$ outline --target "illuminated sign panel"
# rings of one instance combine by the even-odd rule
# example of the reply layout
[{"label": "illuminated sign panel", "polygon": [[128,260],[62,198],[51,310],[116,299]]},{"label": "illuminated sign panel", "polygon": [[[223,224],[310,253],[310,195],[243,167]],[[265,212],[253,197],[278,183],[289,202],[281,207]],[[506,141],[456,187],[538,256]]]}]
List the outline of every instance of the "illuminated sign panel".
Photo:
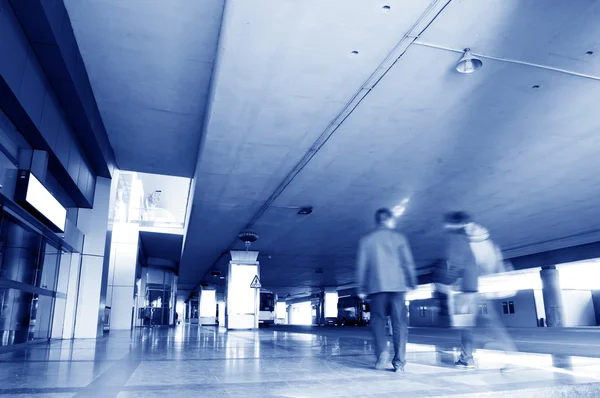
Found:
[{"label": "illuminated sign panel", "polygon": [[64,232],[67,212],[66,210],[43,185],[33,174],[28,171],[21,170],[19,173],[18,184],[16,192],[16,201],[24,205],[29,211],[34,210],[32,213],[39,218],[41,217],[46,224],[52,229],[58,232]]}]

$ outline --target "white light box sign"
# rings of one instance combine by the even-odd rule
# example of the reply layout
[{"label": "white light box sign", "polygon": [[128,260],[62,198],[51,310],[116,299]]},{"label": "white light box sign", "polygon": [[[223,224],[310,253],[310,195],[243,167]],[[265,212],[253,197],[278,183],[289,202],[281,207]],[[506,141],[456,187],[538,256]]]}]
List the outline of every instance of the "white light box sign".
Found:
[{"label": "white light box sign", "polygon": [[227,294],[228,329],[250,329],[255,327],[255,320],[257,304],[256,295],[256,289],[250,287],[254,278],[258,273],[258,265],[248,265],[230,264]]},{"label": "white light box sign", "polygon": [[20,170],[15,195],[15,200],[24,206],[26,209],[56,232],[64,232],[66,220],[67,211],[33,174],[28,171]]}]

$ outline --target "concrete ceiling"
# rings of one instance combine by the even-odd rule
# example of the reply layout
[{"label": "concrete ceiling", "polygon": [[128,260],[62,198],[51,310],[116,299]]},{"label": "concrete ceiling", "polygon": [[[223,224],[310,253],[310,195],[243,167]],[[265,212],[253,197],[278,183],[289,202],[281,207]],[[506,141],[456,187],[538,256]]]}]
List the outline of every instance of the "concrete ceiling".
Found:
[{"label": "concrete ceiling", "polygon": [[[228,248],[241,248],[235,236],[249,226],[261,235],[253,248],[261,251],[262,284],[281,293],[296,293],[318,286],[337,286],[353,282],[357,240],[371,229],[374,210],[410,199],[400,227],[408,235],[419,267],[426,267],[442,256],[441,214],[450,209],[467,209],[489,228],[510,257],[600,241],[599,219],[600,119],[594,99],[600,95],[600,2],[591,0],[556,1],[426,0],[373,2],[366,0],[294,0],[226,1],[204,141],[196,169],[191,215],[181,262],[179,282],[182,288],[194,288],[210,269],[224,269]],[[165,136],[164,127],[126,102],[114,103],[124,92],[141,93],[133,103],[143,106],[145,97],[167,98],[194,116],[205,97],[169,95],[182,77],[192,85],[209,76],[198,68],[172,69],[171,79],[147,85],[148,78],[135,79],[149,62],[164,72],[172,64],[152,55],[157,42],[165,48],[171,38],[130,37],[121,31],[114,40],[99,39],[97,51],[80,45],[100,107],[119,161],[153,166],[161,174],[191,175],[192,141],[176,155],[168,147],[192,129],[177,128]],[[177,43],[182,58],[199,60],[209,40],[191,41],[197,30],[213,26],[219,5],[190,2],[166,14],[190,22],[190,29],[174,30],[186,37]],[[125,42],[147,63],[132,63],[122,70],[124,79],[97,91],[109,75],[104,71],[103,46]],[[485,56],[483,69],[469,76],[453,70],[465,47]],[[312,215],[298,216],[297,206],[313,205]],[[119,18],[143,21],[152,15],[127,16],[128,5]],[[140,151],[119,151],[135,140],[141,141]],[[69,0],[72,9],[92,6]],[[212,7],[213,13],[189,15]],[[186,173],[165,172],[173,168],[186,169]],[[116,89],[123,84],[131,84],[127,90]],[[186,124],[183,115],[176,123]]]},{"label": "concrete ceiling", "polygon": [[[519,255],[598,240],[600,184],[597,180],[600,118],[591,99],[600,94],[600,81],[521,64],[485,59],[483,69],[471,75],[457,74],[454,68],[461,54],[423,44],[459,50],[469,47],[482,54],[600,77],[600,4],[595,1],[555,2],[500,1],[451,1],[436,18],[429,1],[397,2],[341,1],[296,3],[291,1],[227,2],[215,92],[197,179],[190,229],[180,268],[180,283],[193,285],[214,263],[222,270],[228,259],[222,255],[248,223],[261,237],[253,247],[261,252],[262,284],[284,293],[312,286],[337,285],[353,282],[356,241],[372,227],[372,214],[380,206],[394,206],[409,197],[408,207],[400,225],[408,235],[420,267],[428,266],[442,255],[441,213],[451,209],[467,209],[489,228],[509,255]],[[361,87],[372,88],[341,124],[318,151],[291,180],[287,176],[348,103],[357,95],[362,96]],[[427,28],[374,87],[366,83],[397,45],[415,24]],[[313,214],[299,217],[295,206],[314,205]]]},{"label": "concrete ceiling", "polygon": [[140,231],[140,238],[146,257],[150,258],[167,260],[175,263],[179,262],[183,243],[183,236],[178,234],[157,233],[145,231]]},{"label": "concrete ceiling", "polygon": [[134,0],[64,0],[97,103],[120,169],[193,178],[195,169],[218,36],[220,30],[224,0],[180,0],[158,1]]}]

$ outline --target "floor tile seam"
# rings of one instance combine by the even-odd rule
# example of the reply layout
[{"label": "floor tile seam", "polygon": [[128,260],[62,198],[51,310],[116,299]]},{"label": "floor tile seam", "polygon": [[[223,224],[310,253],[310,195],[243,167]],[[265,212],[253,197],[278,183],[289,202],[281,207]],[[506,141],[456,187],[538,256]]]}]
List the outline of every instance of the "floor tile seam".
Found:
[{"label": "floor tile seam", "polygon": [[[297,351],[297,349],[292,347],[284,346],[283,347],[279,344],[276,344],[276,340],[272,340],[274,339],[270,340],[272,342],[272,346],[275,348],[283,349],[283,350],[288,352],[291,351]],[[244,340],[249,341],[254,343],[255,341],[255,339],[251,337],[240,336],[238,335],[234,337],[239,337]]]},{"label": "floor tile seam", "polygon": [[83,363],[112,362],[119,362],[118,358],[113,360],[37,360],[17,361],[15,360],[11,361],[5,360],[0,360],[0,363]]},{"label": "floor tile seam", "polygon": [[[134,385],[128,385],[121,387],[121,391],[158,391],[165,390],[188,389],[197,389],[202,388],[218,390],[224,388],[247,388],[253,385],[260,385],[267,384],[271,386],[275,385],[278,387],[293,387],[286,381],[278,381],[266,382],[260,381],[256,382],[252,381],[248,381],[242,382],[238,381],[236,382],[202,383],[180,384],[156,384]],[[304,382],[309,380],[300,380]]]},{"label": "floor tile seam", "polygon": [[29,387],[7,388],[0,388],[0,394],[10,395],[19,394],[39,394],[62,393],[74,393],[78,392],[85,387],[81,386],[79,387]]},{"label": "floor tile seam", "polygon": [[308,355],[302,356],[296,355],[294,356],[262,357],[249,357],[227,358],[184,358],[162,359],[151,359],[143,358],[142,361],[145,362],[174,362],[197,361],[241,361],[256,360],[285,359],[296,359],[313,358],[326,359],[322,357],[316,357],[313,355]]}]

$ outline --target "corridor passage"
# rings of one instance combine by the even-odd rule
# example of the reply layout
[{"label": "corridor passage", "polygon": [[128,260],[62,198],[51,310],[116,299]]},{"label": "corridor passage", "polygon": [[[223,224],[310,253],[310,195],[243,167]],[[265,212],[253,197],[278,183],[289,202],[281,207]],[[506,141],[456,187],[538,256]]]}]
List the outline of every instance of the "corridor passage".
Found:
[{"label": "corridor passage", "polygon": [[[592,357],[554,357],[548,354],[520,353],[509,357],[492,350],[479,350],[477,358],[479,369],[472,371],[457,370],[450,366],[457,352],[446,343],[436,346],[440,337],[418,329],[412,336],[422,343],[431,335],[429,344],[409,344],[408,363],[404,374],[374,370],[370,336],[361,328],[317,328],[313,331],[289,328],[228,332],[208,327],[180,326],[176,328],[137,329],[133,334],[112,332],[109,337],[95,340],[57,341],[46,344],[39,344],[0,353],[0,396],[45,397],[275,397],[375,396],[432,397],[489,396],[544,397],[561,396],[600,397],[600,360]],[[518,366],[509,373],[499,372],[507,361]]]}]

